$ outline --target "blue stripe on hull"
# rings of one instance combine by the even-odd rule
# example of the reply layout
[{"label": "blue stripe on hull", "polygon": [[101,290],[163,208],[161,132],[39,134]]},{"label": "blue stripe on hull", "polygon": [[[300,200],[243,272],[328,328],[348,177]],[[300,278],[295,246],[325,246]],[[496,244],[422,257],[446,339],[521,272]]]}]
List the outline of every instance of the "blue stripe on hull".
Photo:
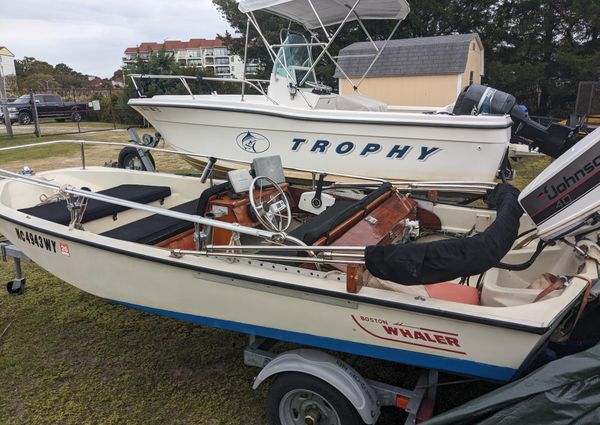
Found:
[{"label": "blue stripe on hull", "polygon": [[159,315],[208,326],[285,341],[344,352],[427,368],[434,369],[491,380],[504,382],[508,381],[516,374],[517,370],[512,368],[492,365],[471,361],[414,352],[410,351],[360,343],[284,330],[218,319],[175,312],[122,302],[118,302],[122,305]]}]

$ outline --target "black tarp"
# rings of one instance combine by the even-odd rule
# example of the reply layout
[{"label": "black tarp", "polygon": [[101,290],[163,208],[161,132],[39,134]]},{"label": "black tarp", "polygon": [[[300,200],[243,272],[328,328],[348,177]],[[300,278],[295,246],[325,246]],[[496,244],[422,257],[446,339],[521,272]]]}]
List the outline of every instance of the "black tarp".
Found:
[{"label": "black tarp", "polygon": [[425,425],[456,425],[460,424],[501,425],[540,424],[549,425],[600,425],[600,343],[585,351],[553,361],[526,376],[423,423]]},{"label": "black tarp", "polygon": [[376,277],[406,285],[417,285],[447,281],[466,276],[477,275],[497,265],[510,249],[518,234],[520,219],[523,212],[518,202],[519,190],[508,184],[499,184],[486,197],[487,204],[497,209],[496,219],[485,231],[469,238],[444,240],[427,243],[417,243],[377,246],[368,246],[365,251],[366,268]]}]

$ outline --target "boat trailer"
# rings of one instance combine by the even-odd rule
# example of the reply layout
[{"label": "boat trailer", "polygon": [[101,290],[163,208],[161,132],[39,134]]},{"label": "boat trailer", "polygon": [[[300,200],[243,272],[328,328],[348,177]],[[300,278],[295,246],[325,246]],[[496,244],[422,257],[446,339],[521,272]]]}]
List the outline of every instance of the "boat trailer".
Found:
[{"label": "boat trailer", "polygon": [[22,273],[21,260],[29,260],[29,258],[9,241],[5,240],[0,242],[0,253],[1,257],[4,262],[8,261],[6,257],[12,257],[14,262],[15,276],[13,279],[7,282],[6,287],[9,294],[14,295],[20,295],[24,293],[26,280]]},{"label": "boat trailer", "polygon": [[[244,364],[262,369],[254,380],[252,389],[257,389],[267,378],[275,378],[267,396],[267,410],[272,406],[278,407],[279,415],[284,414],[291,423],[316,424],[328,418],[329,410],[328,406],[335,403],[335,397],[328,399],[322,395],[330,393],[327,389],[333,387],[359,414],[366,424],[375,424],[379,416],[381,407],[390,406],[402,409],[408,414],[404,425],[418,424],[432,417],[435,403],[438,383],[438,370],[423,370],[415,386],[412,390],[365,378],[347,363],[324,351],[307,348],[294,349],[275,354],[269,350],[278,341],[250,335],[248,345],[244,351]],[[342,414],[338,404],[335,409]],[[288,392],[279,390],[283,386]]]}]

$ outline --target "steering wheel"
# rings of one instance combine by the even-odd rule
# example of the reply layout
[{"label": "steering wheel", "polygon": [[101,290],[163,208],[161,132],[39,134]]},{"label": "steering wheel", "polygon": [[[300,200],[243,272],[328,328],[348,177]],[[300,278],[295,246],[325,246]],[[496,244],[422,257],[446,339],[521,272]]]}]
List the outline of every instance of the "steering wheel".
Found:
[{"label": "steering wheel", "polygon": [[[280,185],[268,177],[262,176],[256,176],[250,184],[249,197],[251,207],[255,215],[262,224],[268,229],[277,232],[282,232],[288,229],[291,223],[292,216],[289,201]],[[275,190],[275,192],[264,193],[263,188],[269,183]]]}]

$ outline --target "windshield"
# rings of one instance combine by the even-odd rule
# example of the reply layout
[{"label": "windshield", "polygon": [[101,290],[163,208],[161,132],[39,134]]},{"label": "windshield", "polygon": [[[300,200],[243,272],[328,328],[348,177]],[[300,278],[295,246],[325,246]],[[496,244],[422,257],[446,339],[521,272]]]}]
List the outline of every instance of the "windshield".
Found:
[{"label": "windshield", "polygon": [[13,103],[28,103],[30,100],[30,96],[28,95],[23,95],[16,99]]},{"label": "windshield", "polygon": [[[307,42],[306,38],[300,34],[295,34],[289,33],[283,44],[286,46],[280,48],[277,56],[279,59],[275,65],[275,71],[276,75],[289,78],[288,73],[292,76],[296,84],[302,80],[312,65],[313,61],[310,46],[306,46]],[[316,77],[313,69],[306,82],[316,83]],[[282,62],[285,66],[285,69],[281,64]],[[303,44],[302,47],[297,45]]]}]

